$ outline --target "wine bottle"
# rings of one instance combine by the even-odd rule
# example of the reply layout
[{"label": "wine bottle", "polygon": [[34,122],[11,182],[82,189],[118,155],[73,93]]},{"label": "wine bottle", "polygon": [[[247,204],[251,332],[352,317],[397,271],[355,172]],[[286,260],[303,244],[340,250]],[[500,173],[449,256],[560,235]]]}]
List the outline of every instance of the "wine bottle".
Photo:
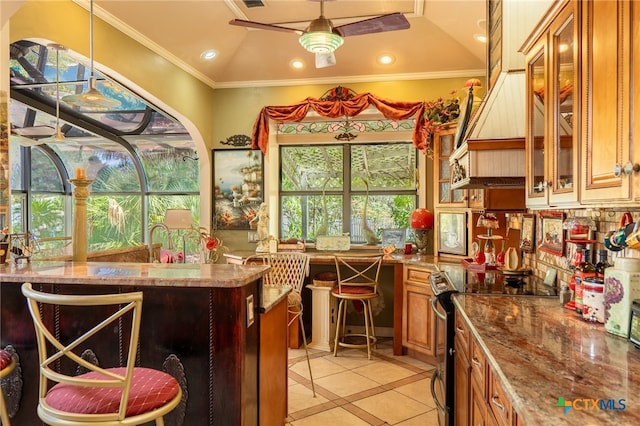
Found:
[{"label": "wine bottle", "polygon": [[598,250],[597,255],[598,255],[598,259],[596,265],[595,264],[596,270],[596,276],[599,277],[604,277],[604,270],[608,267],[612,266],[608,261],[608,255],[607,250]]},{"label": "wine bottle", "polygon": [[583,305],[583,301],[584,279],[596,276],[596,267],[589,259],[587,249],[582,249],[582,261],[576,266],[575,275],[575,309],[577,314],[582,315]]}]

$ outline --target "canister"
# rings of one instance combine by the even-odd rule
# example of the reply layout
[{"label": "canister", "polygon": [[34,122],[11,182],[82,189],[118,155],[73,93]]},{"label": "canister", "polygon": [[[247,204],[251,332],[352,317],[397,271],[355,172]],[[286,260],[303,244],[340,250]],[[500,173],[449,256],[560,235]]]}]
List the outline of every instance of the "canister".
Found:
[{"label": "canister", "polygon": [[604,279],[600,277],[592,277],[584,279],[583,283],[583,300],[582,315],[585,320],[604,324],[605,320],[604,303]]},{"label": "canister", "polygon": [[633,258],[617,257],[614,262],[614,266],[605,269],[604,283],[605,329],[609,333],[626,338],[628,337],[629,323],[632,301],[636,299],[640,298],[640,259]]}]

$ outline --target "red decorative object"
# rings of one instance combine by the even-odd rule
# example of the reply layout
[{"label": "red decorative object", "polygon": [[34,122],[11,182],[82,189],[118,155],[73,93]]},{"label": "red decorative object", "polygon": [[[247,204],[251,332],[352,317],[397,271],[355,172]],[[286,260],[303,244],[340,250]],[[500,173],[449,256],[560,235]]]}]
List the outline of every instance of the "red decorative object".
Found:
[{"label": "red decorative object", "polygon": [[432,212],[425,208],[418,208],[413,211],[411,215],[410,223],[411,229],[433,229],[434,220],[434,216]]}]

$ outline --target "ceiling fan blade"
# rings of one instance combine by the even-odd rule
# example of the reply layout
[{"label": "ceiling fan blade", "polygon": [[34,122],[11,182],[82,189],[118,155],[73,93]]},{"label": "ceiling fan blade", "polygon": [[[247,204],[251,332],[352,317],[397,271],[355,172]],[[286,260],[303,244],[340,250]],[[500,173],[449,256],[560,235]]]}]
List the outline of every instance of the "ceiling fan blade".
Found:
[{"label": "ceiling fan blade", "polygon": [[400,12],[384,15],[376,17],[338,26],[333,29],[343,37],[361,35],[374,33],[408,29],[410,25],[406,17]]},{"label": "ceiling fan blade", "polygon": [[228,22],[230,25],[253,28],[257,29],[268,30],[280,31],[287,32],[293,32],[299,35],[303,34],[302,30],[280,26],[277,25],[267,24],[257,22],[238,19],[234,19]]},{"label": "ceiling fan blade", "polygon": [[316,53],[315,56],[315,67],[318,68],[324,68],[328,67],[333,66],[336,64],[336,60],[335,56],[333,52],[329,53]]}]

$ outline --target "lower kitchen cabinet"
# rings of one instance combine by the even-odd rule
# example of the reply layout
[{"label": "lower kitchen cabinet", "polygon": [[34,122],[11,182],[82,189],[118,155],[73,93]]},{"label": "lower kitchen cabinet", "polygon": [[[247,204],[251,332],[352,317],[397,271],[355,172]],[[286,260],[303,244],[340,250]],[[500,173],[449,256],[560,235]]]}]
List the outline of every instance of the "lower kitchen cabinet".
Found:
[{"label": "lower kitchen cabinet", "polygon": [[498,378],[487,361],[487,357],[478,341],[470,332],[470,328],[462,316],[456,312],[455,323],[455,426],[521,426],[513,407]]},{"label": "lower kitchen cabinet", "polygon": [[428,268],[414,265],[404,265],[402,324],[402,344],[408,354],[417,358],[431,363],[435,362],[438,351],[444,350],[444,330],[440,329],[436,334],[436,327],[440,326],[441,321],[437,321],[432,306],[432,301],[434,297],[429,280],[430,275],[432,271]]},{"label": "lower kitchen cabinet", "polygon": [[454,404],[455,408],[454,412],[455,425],[473,425],[480,424],[470,420],[473,416],[469,409],[470,403],[470,366],[468,358],[463,348],[463,345],[457,335],[454,341],[454,347],[455,351],[454,358],[454,372],[455,400]]}]

